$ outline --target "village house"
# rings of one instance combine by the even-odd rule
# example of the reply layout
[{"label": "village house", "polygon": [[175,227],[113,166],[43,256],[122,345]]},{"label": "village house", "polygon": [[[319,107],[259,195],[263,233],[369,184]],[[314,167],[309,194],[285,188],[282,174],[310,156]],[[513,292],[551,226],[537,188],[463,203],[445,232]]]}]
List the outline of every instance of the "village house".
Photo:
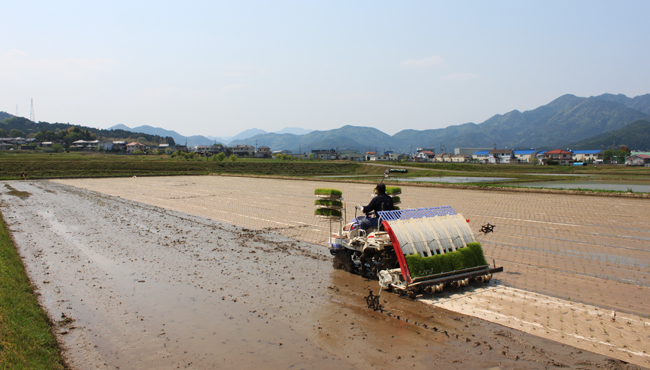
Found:
[{"label": "village house", "polygon": [[[439,158],[443,161],[441,162],[450,163],[451,163],[454,154],[450,153],[443,153],[441,157]],[[436,160],[438,160],[438,156],[436,154]]]},{"label": "village house", "polygon": [[485,164],[489,163],[489,156],[490,158],[489,150],[485,150],[481,151],[478,151],[472,154],[472,159],[481,163]]},{"label": "village house", "polygon": [[271,156],[271,148],[270,148],[266,146],[261,146],[260,148],[259,146],[255,155],[256,157],[261,158],[270,158]]},{"label": "village house", "polygon": [[137,142],[132,142],[128,144],[126,144],[126,152],[129,154],[131,154],[139,150],[144,151],[145,147],[145,145]]},{"label": "village house", "polygon": [[90,141],[78,140],[72,143],[71,146],[79,150],[90,150],[94,149],[98,142],[97,140],[93,141]]},{"label": "village house", "polygon": [[397,161],[399,158],[400,154],[392,151],[387,151],[383,154],[387,156],[388,156],[388,160],[393,161]]},{"label": "village house", "polygon": [[119,151],[121,152],[126,151],[126,141],[113,141],[113,151]]},{"label": "village house", "polygon": [[372,154],[368,156],[368,160],[371,161],[387,161],[390,159],[388,155],[384,154]]},{"label": "village house", "polygon": [[365,160],[365,156],[361,154],[356,150],[349,149],[345,149],[340,151],[339,152],[339,159],[344,160],[359,161],[363,161]]},{"label": "village house", "polygon": [[569,165],[569,166],[573,165],[573,157],[571,152],[566,150],[558,149],[548,151],[544,153],[544,157],[543,161],[544,165],[554,164],[563,165]]},{"label": "village house", "polygon": [[489,163],[494,164],[510,164],[515,158],[513,149],[494,149],[489,151]]},{"label": "village house", "polygon": [[630,166],[641,166],[650,167],[650,155],[646,154],[634,154],[628,157],[627,157],[625,161],[625,165]]},{"label": "village house", "polygon": [[241,145],[241,144],[230,148],[232,153],[237,157],[241,157],[254,156],[255,152],[255,147],[251,145]]},{"label": "village house", "polygon": [[587,162],[592,163],[599,159],[603,159],[603,150],[577,150],[573,152],[572,158],[576,162]]},{"label": "village house", "polygon": [[328,150],[324,149],[319,149],[317,150],[312,150],[311,153],[312,154],[314,159],[328,160],[332,159],[337,159],[336,152],[333,148]]},{"label": "village house", "polygon": [[456,154],[452,155],[451,159],[453,163],[462,163],[471,162],[472,158],[472,156],[471,155],[463,154]]},{"label": "village house", "polygon": [[520,163],[524,162],[527,163],[532,163],[534,158],[535,160],[537,157],[537,153],[539,153],[539,151],[531,149],[532,150],[514,150],[514,156],[516,160]]},{"label": "village house", "polygon": [[159,144],[158,148],[157,149],[162,152],[170,154],[176,151],[176,146],[173,146],[167,143],[163,143],[165,144]]},{"label": "village house", "polygon": [[113,143],[110,141],[98,141],[97,144],[98,149],[100,150],[111,151],[113,148]]},{"label": "village house", "polygon": [[435,154],[433,151],[425,150],[421,150],[423,151],[418,151],[418,153],[414,156],[413,161],[416,162],[431,162],[435,161]]},{"label": "village house", "polygon": [[197,154],[201,155],[205,155],[209,154],[211,146],[207,145],[198,145],[194,148],[194,152]]}]

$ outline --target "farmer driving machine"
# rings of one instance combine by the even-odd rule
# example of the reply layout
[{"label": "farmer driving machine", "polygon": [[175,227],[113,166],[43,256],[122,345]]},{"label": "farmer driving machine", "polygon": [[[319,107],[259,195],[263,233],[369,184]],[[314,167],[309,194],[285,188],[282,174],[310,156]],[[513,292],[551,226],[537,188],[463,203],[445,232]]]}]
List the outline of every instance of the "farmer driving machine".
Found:
[{"label": "farmer driving machine", "polygon": [[[350,223],[343,225],[346,209],[342,196],[342,192],[334,189],[316,189],[316,216],[330,222],[330,235],[328,245],[334,258],[334,267],[372,279],[378,280],[381,287],[412,298],[419,294],[439,292],[448,286],[457,288],[468,285],[471,280],[483,283],[489,282],[493,273],[503,272],[503,267],[489,266],[477,237],[494,231],[494,225],[489,224],[483,225],[478,233],[474,233],[469,226],[469,221],[449,206],[412,209],[378,211],[379,225],[378,229],[361,230],[359,225],[365,216],[355,216]],[[394,204],[398,204],[401,189],[396,187],[386,187],[386,193],[393,198]]]}]

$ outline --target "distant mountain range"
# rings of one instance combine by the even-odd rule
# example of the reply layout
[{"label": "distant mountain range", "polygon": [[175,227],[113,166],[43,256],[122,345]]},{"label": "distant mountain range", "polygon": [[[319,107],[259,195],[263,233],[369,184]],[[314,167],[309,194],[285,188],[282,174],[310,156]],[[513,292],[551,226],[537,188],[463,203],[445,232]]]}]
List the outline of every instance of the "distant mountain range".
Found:
[{"label": "distant mountain range", "polygon": [[606,149],[614,147],[626,146],[631,149],[643,151],[650,151],[650,121],[644,120],[638,120],[620,129],[598,135],[572,145],[574,150],[602,149]]},{"label": "distant mountain range", "polygon": [[[183,136],[175,131],[146,125],[130,128],[122,124],[118,124],[108,128],[114,130],[123,130],[133,132],[140,132],[153,135],[158,135],[164,137],[168,136],[174,138],[175,142],[181,144],[187,143],[188,147],[193,147],[197,145],[211,145],[216,143],[225,144],[234,141],[241,140],[245,140],[254,136],[268,134],[267,131],[255,128],[246,130],[232,137],[221,137],[194,135],[195,136]],[[292,127],[288,127],[276,132],[279,134],[288,133],[296,135],[302,135],[310,132],[313,130]]]},{"label": "distant mountain range", "polygon": [[628,107],[642,112],[650,115],[650,94],[641,95],[633,98],[629,98],[625,95],[621,94],[616,95],[610,94],[603,94],[601,96],[591,97],[596,99],[613,102],[620,103]]},{"label": "distant mountain range", "polygon": [[603,94],[599,96],[586,98],[569,95],[561,96],[548,104],[529,111],[521,112],[516,110],[502,115],[496,115],[479,124],[470,123],[438,129],[424,130],[403,130],[391,136],[373,128],[350,126],[324,131],[315,131],[305,135],[279,134],[260,134],[244,140],[233,140],[228,145],[247,144],[255,141],[260,145],[268,146],[274,150],[279,149],[300,150],[304,152],[314,149],[331,149],[331,148],[381,151],[390,149],[401,152],[409,152],[416,147],[445,148],[449,153],[456,147],[534,148],[540,149],[567,148],[571,142],[579,142],[595,135],[620,129],[637,120],[649,119],[650,105],[650,94],[629,98],[624,95]]},{"label": "distant mountain range", "polygon": [[[190,146],[220,143],[230,146],[241,144],[267,146],[274,150],[287,150],[306,152],[316,149],[353,149],[361,151],[385,151],[410,152],[419,147],[442,149],[450,152],[457,147],[491,147],[521,149],[526,148],[546,149],[567,148],[573,143],[574,149],[600,149],[614,143],[627,145],[632,149],[646,149],[650,146],[641,121],[650,122],[650,93],[630,98],[624,95],[604,94],[587,98],[570,95],[564,95],[547,104],[532,110],[521,112],[516,110],[503,114],[498,114],[479,124],[469,123],[438,129],[419,130],[405,129],[392,136],[372,127],[347,126],[330,130],[314,131],[293,127],[270,133],[260,129],[250,129],[231,137],[183,136],[174,131],[150,126],[141,126],[130,128],[124,125],[115,125],[109,129],[172,138],[178,143]],[[14,116],[0,111],[0,121]],[[634,122],[634,126],[626,127]]]}]

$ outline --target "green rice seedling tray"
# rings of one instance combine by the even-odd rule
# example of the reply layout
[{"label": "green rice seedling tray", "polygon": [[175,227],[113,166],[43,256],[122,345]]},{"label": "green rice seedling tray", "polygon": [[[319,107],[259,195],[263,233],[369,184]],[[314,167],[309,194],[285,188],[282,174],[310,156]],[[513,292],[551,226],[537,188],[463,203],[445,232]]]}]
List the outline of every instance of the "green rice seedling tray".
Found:
[{"label": "green rice seedling tray", "polygon": [[316,216],[335,217],[339,218],[343,215],[342,214],[339,210],[323,208],[317,208],[314,213]]},{"label": "green rice seedling tray", "polygon": [[322,188],[319,188],[315,189],[314,194],[319,196],[323,195],[328,196],[338,196],[338,197],[342,196],[342,191],[336,189]]},{"label": "green rice seedling tray", "polygon": [[487,265],[488,264],[484,256],[480,243],[476,242],[474,243],[468,243],[466,247],[460,248],[455,251],[437,255],[425,257],[415,254],[405,256],[409,271],[412,278],[435,275],[470,268]]},{"label": "green rice seedling tray", "polygon": [[386,187],[386,194],[392,196],[401,194],[401,188],[399,187]]},{"label": "green rice seedling tray", "polygon": [[342,220],[342,212],[339,210],[331,208],[317,208],[314,213],[316,217],[320,218],[324,221],[338,221]]},{"label": "green rice seedling tray", "polygon": [[326,207],[336,207],[340,208],[344,207],[342,202],[338,200],[324,199],[318,199],[313,203],[317,206]]}]

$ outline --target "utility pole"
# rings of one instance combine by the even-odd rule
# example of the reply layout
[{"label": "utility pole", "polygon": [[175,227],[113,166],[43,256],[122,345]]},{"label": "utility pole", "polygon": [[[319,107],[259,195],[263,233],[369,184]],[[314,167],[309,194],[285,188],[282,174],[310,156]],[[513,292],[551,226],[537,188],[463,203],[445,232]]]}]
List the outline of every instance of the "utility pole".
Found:
[{"label": "utility pole", "polygon": [[32,97],[31,102],[30,117],[30,121],[35,122],[35,117],[34,110],[33,99]]}]

